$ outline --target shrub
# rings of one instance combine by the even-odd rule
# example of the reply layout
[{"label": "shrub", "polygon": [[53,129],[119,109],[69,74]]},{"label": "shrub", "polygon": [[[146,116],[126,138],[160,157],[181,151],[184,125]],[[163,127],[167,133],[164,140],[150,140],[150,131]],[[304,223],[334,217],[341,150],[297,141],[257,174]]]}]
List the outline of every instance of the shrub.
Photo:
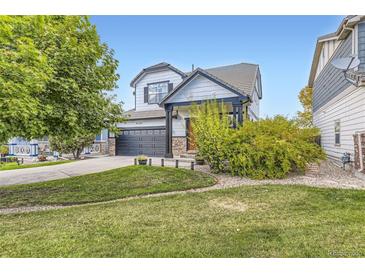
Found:
[{"label": "shrub", "polygon": [[314,142],[319,133],[317,128],[300,128],[294,121],[289,120],[282,116],[278,116],[257,121],[245,121],[244,124],[237,129],[232,129],[230,119],[224,106],[214,102],[209,102],[199,106],[193,106],[191,114],[193,132],[200,155],[208,162],[213,172],[223,172],[228,171],[234,175],[244,176],[256,179],[275,178],[282,178],[292,171],[304,171],[308,163],[315,162],[325,158],[323,150]]},{"label": "shrub", "polygon": [[148,157],[144,155],[139,155],[137,158],[138,161],[144,161],[148,160]]},{"label": "shrub", "polygon": [[210,167],[213,172],[222,172],[226,170],[226,165],[225,163],[228,155],[227,144],[231,135],[230,121],[228,115],[226,107],[216,101],[212,101],[205,104],[199,105],[193,105],[191,109],[191,121],[194,138],[200,155],[209,163]]},{"label": "shrub", "polygon": [[17,162],[18,160],[18,158],[14,156],[10,157],[7,157],[6,160],[8,162]]},{"label": "shrub", "polygon": [[318,134],[318,130],[314,128],[299,128],[295,123],[281,116],[270,118],[254,122],[248,121],[241,127],[233,133],[228,145],[230,153],[228,157],[230,172],[235,175],[245,176],[256,179],[273,178],[283,178],[291,171],[304,171],[308,163],[315,162],[325,158],[323,150],[314,142],[315,138]]},{"label": "shrub", "polygon": [[3,155],[7,155],[9,153],[8,146],[6,145],[0,145],[0,154]]}]

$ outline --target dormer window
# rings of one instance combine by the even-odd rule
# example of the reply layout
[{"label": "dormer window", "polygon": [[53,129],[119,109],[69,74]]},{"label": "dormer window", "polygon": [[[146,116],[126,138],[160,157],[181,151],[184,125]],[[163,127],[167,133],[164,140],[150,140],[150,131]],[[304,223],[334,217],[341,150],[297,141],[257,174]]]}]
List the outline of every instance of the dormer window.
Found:
[{"label": "dormer window", "polygon": [[151,104],[157,104],[161,102],[164,97],[168,94],[168,82],[162,82],[158,83],[148,84],[148,103]]}]

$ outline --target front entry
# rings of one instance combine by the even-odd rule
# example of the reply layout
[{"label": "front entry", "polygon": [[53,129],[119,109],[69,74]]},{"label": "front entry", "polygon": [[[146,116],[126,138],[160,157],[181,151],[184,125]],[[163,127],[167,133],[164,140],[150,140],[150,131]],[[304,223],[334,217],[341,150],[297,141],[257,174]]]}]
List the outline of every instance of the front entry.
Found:
[{"label": "front entry", "polygon": [[196,144],[192,129],[191,122],[189,118],[187,118],[186,121],[186,125],[187,143],[187,150],[189,151],[193,151],[197,150]]}]

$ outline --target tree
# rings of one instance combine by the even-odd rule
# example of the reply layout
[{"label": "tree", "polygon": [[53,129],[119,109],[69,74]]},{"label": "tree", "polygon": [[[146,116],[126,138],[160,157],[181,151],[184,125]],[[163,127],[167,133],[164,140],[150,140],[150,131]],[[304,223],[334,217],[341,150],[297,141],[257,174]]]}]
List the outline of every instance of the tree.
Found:
[{"label": "tree", "polygon": [[95,139],[95,135],[93,134],[81,133],[78,135],[76,135],[71,138],[64,139],[61,137],[52,137],[50,138],[51,148],[52,150],[62,152],[62,153],[73,154],[74,159],[79,159],[82,152],[84,148],[89,146],[93,141]]},{"label": "tree", "polygon": [[21,16],[0,16],[0,119],[0,143],[6,143],[9,138],[16,136],[24,137],[30,139],[34,136],[41,135],[45,132],[46,128],[44,120],[47,116],[47,107],[43,106],[41,97],[46,91],[46,83],[49,79],[52,73],[52,69],[49,64],[47,58],[42,52],[33,38],[38,36],[43,24],[39,18],[31,16],[19,17]]},{"label": "tree", "polygon": [[0,81],[8,90],[5,94],[1,93],[1,99],[5,99],[7,103],[3,104],[5,111],[0,114],[0,131],[2,140],[15,136],[21,136],[28,139],[40,137],[47,135],[54,140],[63,140],[66,144],[85,135],[86,140],[88,136],[97,134],[104,128],[116,131],[116,123],[123,121],[121,104],[115,103],[114,97],[108,96],[106,92],[115,89],[119,76],[116,72],[119,63],[114,57],[114,53],[105,43],[101,43],[95,27],[91,24],[87,16],[34,16],[18,17],[9,16],[0,18],[1,39],[8,43],[3,47],[2,55],[10,57],[0,59],[0,69],[4,70],[9,66],[13,66],[14,73],[8,73],[1,77]]},{"label": "tree", "polygon": [[298,111],[297,114],[296,120],[299,126],[304,127],[313,127],[312,103],[313,89],[308,87],[304,87],[300,92],[298,96],[298,98],[303,108],[303,111]]}]

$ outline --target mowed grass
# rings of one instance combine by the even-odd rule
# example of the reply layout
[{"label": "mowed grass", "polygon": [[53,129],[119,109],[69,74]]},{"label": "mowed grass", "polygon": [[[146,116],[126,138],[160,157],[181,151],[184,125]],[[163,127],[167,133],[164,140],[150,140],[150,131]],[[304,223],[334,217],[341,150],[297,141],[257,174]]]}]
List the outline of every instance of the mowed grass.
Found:
[{"label": "mowed grass", "polygon": [[43,162],[32,164],[23,164],[19,165],[15,162],[3,163],[0,164],[0,171],[7,170],[19,169],[30,168],[46,166],[51,166],[60,164],[69,163],[73,161],[71,160],[57,160],[59,161]]},{"label": "mowed grass", "polygon": [[131,166],[103,172],[45,182],[21,185],[17,185],[0,187],[0,208],[5,208],[25,206],[46,205],[67,205],[88,203],[112,200],[137,195],[195,188],[209,186],[215,184],[214,178],[204,173],[183,169],[154,167],[148,166]]},{"label": "mowed grass", "polygon": [[287,186],[271,185],[269,186],[249,186],[198,193],[193,193],[116,202],[99,205],[89,205],[50,211],[11,215],[0,215],[0,256],[5,257],[365,257],[365,191],[329,189],[300,186]]}]

